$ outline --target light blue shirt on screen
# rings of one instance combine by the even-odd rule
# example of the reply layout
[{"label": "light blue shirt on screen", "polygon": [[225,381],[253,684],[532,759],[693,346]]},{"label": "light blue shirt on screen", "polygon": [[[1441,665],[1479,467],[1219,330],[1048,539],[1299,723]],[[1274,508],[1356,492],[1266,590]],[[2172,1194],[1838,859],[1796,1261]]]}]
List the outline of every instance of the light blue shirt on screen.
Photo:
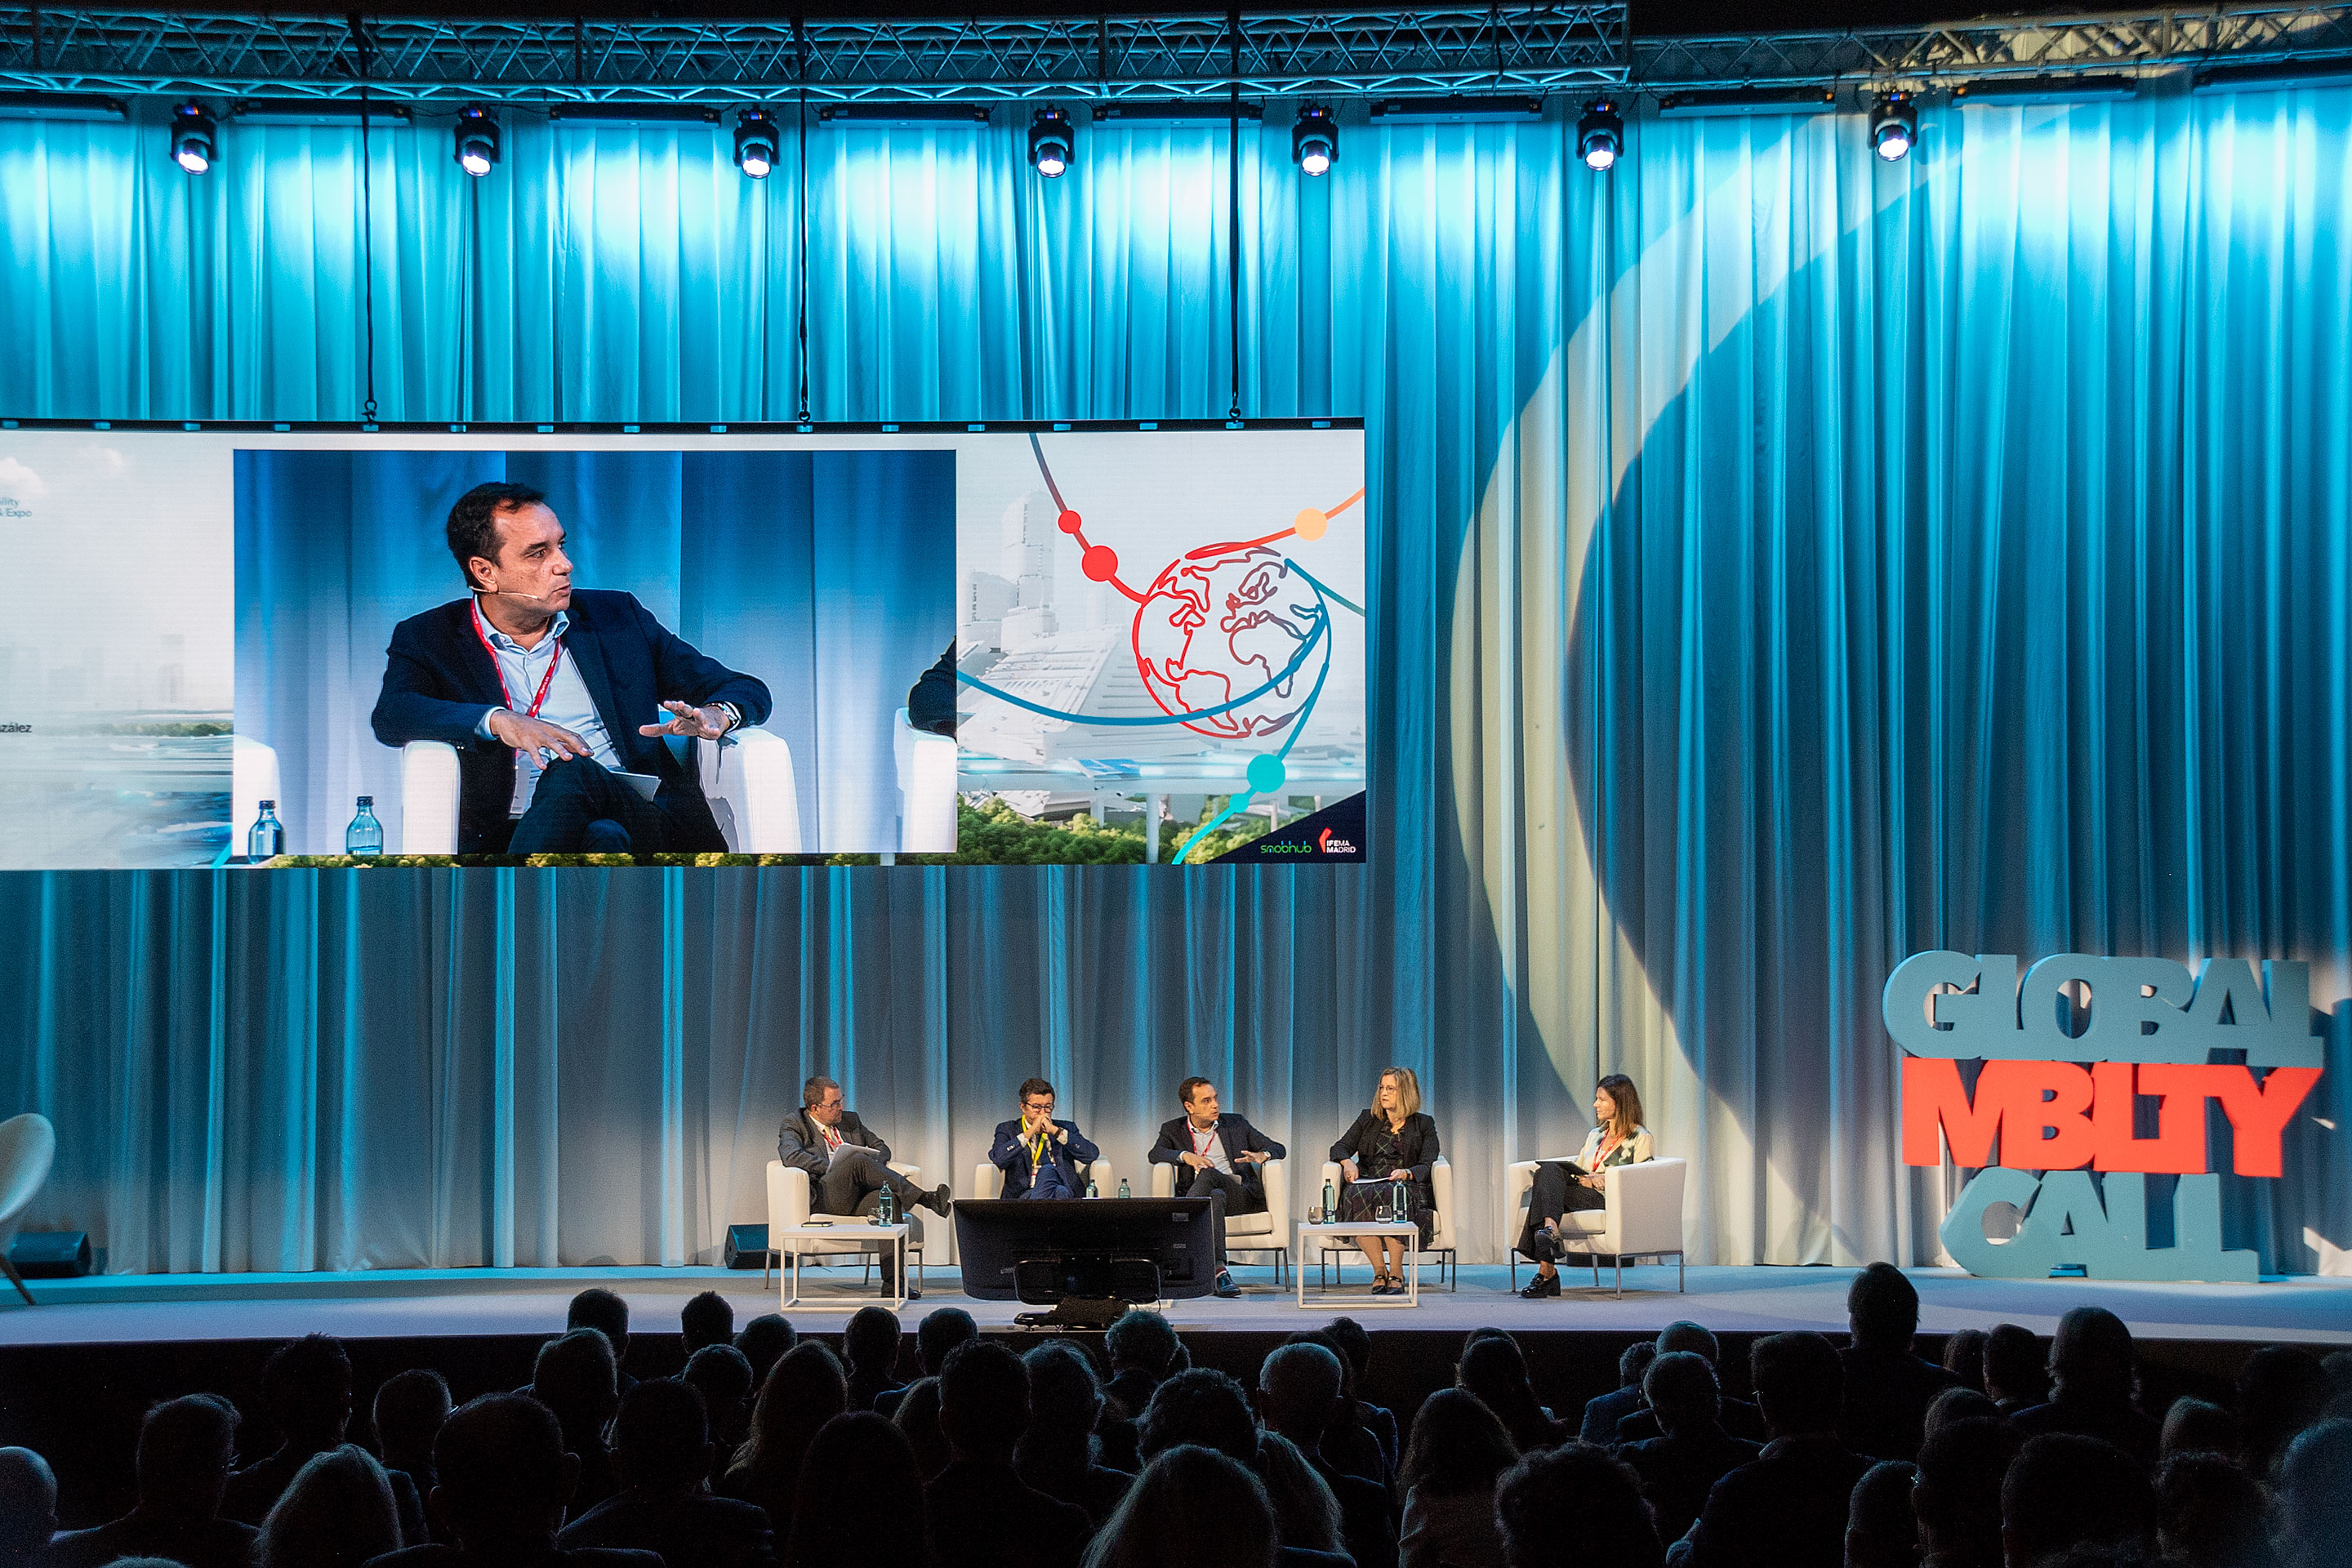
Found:
[{"label": "light blue shirt on screen", "polygon": [[[561,661],[537,718],[573,732],[590,747],[594,760],[610,770],[621,771],[616,751],[572,658]],[[513,711],[524,715],[551,660],[556,658],[569,623],[568,613],[559,611],[547,635],[528,649],[482,617],[481,621]],[[517,752],[516,787],[509,814],[519,816],[529,808],[543,764],[535,753]],[[487,739],[495,739],[489,726],[490,708],[478,723],[476,731]]]}]

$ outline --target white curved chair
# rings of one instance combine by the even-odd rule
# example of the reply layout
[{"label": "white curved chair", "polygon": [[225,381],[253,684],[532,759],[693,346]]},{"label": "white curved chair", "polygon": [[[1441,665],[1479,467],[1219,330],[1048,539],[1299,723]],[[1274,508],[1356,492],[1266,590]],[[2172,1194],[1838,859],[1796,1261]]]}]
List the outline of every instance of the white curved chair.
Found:
[{"label": "white curved chair", "polygon": [[[1454,1172],[1448,1158],[1442,1155],[1433,1162],[1432,1179],[1434,1203],[1430,1242],[1418,1252],[1422,1259],[1437,1257],[1441,1272],[1441,1282],[1458,1291],[1458,1247],[1456,1237]],[[1316,1238],[1316,1263],[1339,1269],[1345,1258],[1360,1251],[1358,1244],[1353,1238],[1326,1234]],[[1321,1167],[1318,1183],[1330,1184],[1335,1194],[1341,1190],[1339,1163],[1327,1161]]]},{"label": "white curved chair", "polygon": [[906,708],[896,710],[893,735],[897,782],[899,794],[899,851],[908,853],[953,853],[957,847],[957,744],[953,738],[914,729]]},{"label": "white curved chair", "polygon": [[[803,854],[803,837],[793,760],[789,745],[779,734],[751,727],[716,741],[697,742],[698,780],[730,852],[748,854]],[[402,747],[401,854],[453,855],[457,852],[459,775],[457,749],[443,742],[413,742]]]},{"label": "white curved chair", "polygon": [[[1603,1172],[1605,1207],[1564,1215],[1559,1225],[1563,1251],[1591,1257],[1614,1255],[1616,1293],[1622,1297],[1624,1257],[1676,1257],[1679,1292],[1683,1290],[1686,1270],[1684,1254],[1683,1205],[1688,1163],[1679,1157],[1609,1167]],[[1512,1287],[1516,1289],[1517,1244],[1526,1218],[1536,1168],[1546,1161],[1523,1161],[1507,1166],[1505,1201],[1499,1212],[1503,1230],[1499,1241],[1511,1268]],[[1597,1260],[1592,1263],[1594,1287],[1601,1283]],[[1558,1162],[1572,1156],[1547,1157]]]},{"label": "white curved chair", "polygon": [[[1117,1179],[1109,1161],[1106,1156],[1092,1162],[1080,1162],[1078,1167],[1082,1183],[1090,1180],[1097,1185],[1098,1196],[1115,1195]],[[974,1165],[972,1196],[981,1199],[996,1199],[1002,1193],[1003,1173],[989,1161],[983,1160]]]},{"label": "white curved chair", "polygon": [[54,1163],[57,1143],[54,1127],[45,1116],[26,1112],[0,1123],[0,1268],[29,1306],[35,1300],[8,1256],[24,1214],[45,1184]]},{"label": "white curved chair", "polygon": [[[1260,1170],[1268,1207],[1263,1214],[1228,1215],[1225,1220],[1225,1248],[1226,1252],[1274,1253],[1277,1289],[1283,1284],[1288,1260],[1290,1226],[1286,1163],[1279,1159],[1268,1161]],[[1174,1196],[1176,1164],[1151,1163],[1151,1195],[1157,1199]]]},{"label": "white curved chair", "polygon": [[[807,1171],[771,1159],[766,1169],[771,1245],[767,1262],[774,1268],[785,1255],[772,1243],[777,1232],[784,1227],[805,1224],[811,1214],[811,1184]],[[856,1253],[869,1266],[877,1257],[872,1240],[814,1238],[795,1242],[794,1248],[803,1258]],[[888,1168],[920,1186],[921,1168],[915,1164],[892,1161]],[[909,1240],[908,1253],[917,1285],[921,1280],[922,1247]],[[769,1278],[763,1271],[763,1287]]]}]

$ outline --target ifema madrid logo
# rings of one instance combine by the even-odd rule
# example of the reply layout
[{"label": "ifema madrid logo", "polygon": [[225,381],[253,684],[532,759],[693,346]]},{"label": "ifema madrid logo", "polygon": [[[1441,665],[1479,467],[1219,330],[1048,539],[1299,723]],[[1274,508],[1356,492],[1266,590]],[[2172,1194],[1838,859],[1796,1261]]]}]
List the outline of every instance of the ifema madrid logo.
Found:
[{"label": "ifema madrid logo", "polygon": [[[1955,1165],[1977,1171],[1938,1230],[1945,1250],[1970,1273],[1995,1278],[2045,1278],[2056,1268],[2078,1267],[2093,1279],[2254,1281],[2257,1254],[2221,1247],[2220,1176],[2210,1165],[2207,1104],[2217,1101],[2230,1127],[2233,1173],[2264,1179],[2283,1175],[2283,1131],[2321,1078],[2322,1040],[2312,1033],[2306,964],[2248,960],[2208,958],[2196,974],[2171,959],[2061,954],[2042,959],[2020,976],[2016,956],[1937,951],[1910,956],[1890,976],[1882,997],[1885,1028],[1906,1054],[1902,1066],[1902,1160],[1908,1165],[1940,1166],[1946,1147]],[[2176,1175],[2170,1246],[2154,1246],[2147,1212],[2148,1175]],[[2022,1216],[2013,1236],[1998,1241],[1985,1235],[1988,1210],[2009,1205]],[[2154,1134],[2143,1135],[2142,1101],[2155,1101]],[[1963,1062],[1979,1063],[1972,1085],[1962,1077]]]}]

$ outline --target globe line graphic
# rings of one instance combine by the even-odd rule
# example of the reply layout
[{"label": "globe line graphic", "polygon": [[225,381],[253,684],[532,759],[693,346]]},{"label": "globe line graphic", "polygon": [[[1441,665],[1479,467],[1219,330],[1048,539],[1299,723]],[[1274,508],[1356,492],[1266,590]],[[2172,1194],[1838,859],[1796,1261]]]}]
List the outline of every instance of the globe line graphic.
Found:
[{"label": "globe line graphic", "polygon": [[[1331,668],[1331,602],[1362,616],[1361,607],[1338,595],[1274,545],[1288,538],[1320,539],[1331,518],[1363,500],[1363,487],[1328,509],[1303,509],[1287,528],[1256,539],[1201,546],[1171,562],[1139,593],[1120,577],[1117,552],[1086,539],[1082,516],[1067,505],[1052,473],[1035,433],[1029,437],[1041,477],[1057,510],[1057,527],[1081,549],[1081,568],[1090,580],[1108,584],[1137,606],[1129,639],[1144,689],[1163,713],[1157,717],[1117,718],[1064,711],[1025,700],[959,670],[961,684],[1047,718],[1095,726],[1142,727],[1178,724],[1223,742],[1283,739],[1278,749],[1254,756],[1245,769],[1246,789],[1229,796],[1225,809],[1189,836],[1173,858],[1180,865],[1197,844],[1261,795],[1279,792],[1286,777],[1286,758],[1306,728]],[[1323,657],[1303,700],[1297,694],[1302,668],[1319,646]]]}]

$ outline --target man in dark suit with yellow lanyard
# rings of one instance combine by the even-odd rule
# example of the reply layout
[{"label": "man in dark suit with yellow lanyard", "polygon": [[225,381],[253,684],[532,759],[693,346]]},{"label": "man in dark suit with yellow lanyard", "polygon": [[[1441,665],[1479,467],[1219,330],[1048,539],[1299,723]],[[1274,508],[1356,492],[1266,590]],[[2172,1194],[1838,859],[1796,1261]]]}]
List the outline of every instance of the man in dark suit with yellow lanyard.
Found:
[{"label": "man in dark suit with yellow lanyard", "polygon": [[1080,1132],[1073,1121],[1055,1120],[1055,1092],[1050,1081],[1032,1077],[1019,1087],[1022,1117],[997,1124],[989,1158],[1003,1176],[1003,1199],[1084,1197],[1086,1183],[1077,1168],[1099,1158],[1099,1149]]}]

